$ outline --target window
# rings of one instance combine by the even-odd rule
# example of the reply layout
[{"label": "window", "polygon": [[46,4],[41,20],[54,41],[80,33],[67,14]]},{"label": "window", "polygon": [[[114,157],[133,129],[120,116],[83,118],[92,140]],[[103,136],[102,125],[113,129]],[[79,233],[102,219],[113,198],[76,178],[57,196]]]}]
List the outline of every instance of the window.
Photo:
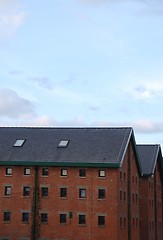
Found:
[{"label": "window", "polygon": [[86,216],[84,214],[80,214],[79,217],[79,224],[86,224]]},{"label": "window", "polygon": [[99,170],[99,177],[105,177],[105,170]]},{"label": "window", "polygon": [[126,200],[126,192],[124,190],[124,203]]},{"label": "window", "polygon": [[46,213],[41,213],[41,223],[47,223],[48,221],[48,214]]},{"label": "window", "polygon": [[66,223],[66,214],[60,214],[60,223],[63,223],[61,224]]},{"label": "window", "polygon": [[61,176],[67,176],[67,169],[61,169]]},{"label": "window", "polygon": [[43,197],[48,197],[48,187],[43,187],[41,188],[42,196]]},{"label": "window", "polygon": [[24,168],[24,175],[30,175],[30,168]]},{"label": "window", "polygon": [[69,142],[69,140],[61,140],[58,145],[59,148],[63,148],[67,147],[67,146]]},{"label": "window", "polygon": [[79,189],[79,198],[86,198],[86,189]]},{"label": "window", "polygon": [[49,175],[48,168],[42,168],[42,176],[48,176]]},{"label": "window", "polygon": [[5,196],[11,196],[11,192],[12,190],[11,186],[6,186],[5,189]]},{"label": "window", "polygon": [[24,188],[23,186],[23,196],[29,196],[30,194],[30,187],[25,186]]},{"label": "window", "polygon": [[124,182],[126,179],[126,173],[124,171],[123,178],[124,176]]},{"label": "window", "polygon": [[67,188],[60,188],[60,197],[67,197]]},{"label": "window", "polygon": [[11,219],[10,220],[11,216],[11,212],[7,211],[5,212],[4,213],[4,221],[10,221]]},{"label": "window", "polygon": [[25,212],[23,213],[22,214],[22,222],[28,222],[29,220],[29,213]]},{"label": "window", "polygon": [[79,169],[79,177],[86,177],[86,169]]},{"label": "window", "polygon": [[122,227],[122,217],[120,217],[120,227]]},{"label": "window", "polygon": [[6,168],[6,175],[12,175],[12,168],[8,167],[10,168]]},{"label": "window", "polygon": [[132,201],[134,205],[134,193],[132,193]]},{"label": "window", "polygon": [[98,199],[105,199],[105,189],[98,189]]},{"label": "window", "polygon": [[98,226],[105,226],[105,216],[98,216]]},{"label": "window", "polygon": [[24,144],[25,140],[26,139],[20,139],[16,140],[16,142],[14,143],[14,147],[20,147]]}]

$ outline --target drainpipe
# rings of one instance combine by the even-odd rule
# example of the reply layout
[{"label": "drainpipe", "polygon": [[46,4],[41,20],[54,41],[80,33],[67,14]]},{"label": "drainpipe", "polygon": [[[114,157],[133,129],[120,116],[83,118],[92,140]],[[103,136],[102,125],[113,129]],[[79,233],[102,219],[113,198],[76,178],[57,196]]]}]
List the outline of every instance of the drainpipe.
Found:
[{"label": "drainpipe", "polygon": [[128,240],[131,240],[131,184],[130,180],[132,179],[130,179],[131,173],[131,157],[130,150],[130,146],[129,144],[128,153],[128,177],[127,182],[128,180]]},{"label": "drainpipe", "polygon": [[32,231],[32,240],[37,240],[38,231],[38,227],[37,224],[38,226],[37,219],[38,215],[39,199],[39,193],[38,188],[39,190],[38,181],[38,168],[39,167],[35,166],[35,172],[34,185],[33,200],[33,204],[32,208],[33,214]]}]

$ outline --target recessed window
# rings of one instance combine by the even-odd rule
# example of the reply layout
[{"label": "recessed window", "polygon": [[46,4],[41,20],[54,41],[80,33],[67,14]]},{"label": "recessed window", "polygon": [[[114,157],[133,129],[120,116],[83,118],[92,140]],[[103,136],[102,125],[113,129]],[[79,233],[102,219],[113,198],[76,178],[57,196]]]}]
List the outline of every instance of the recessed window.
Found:
[{"label": "recessed window", "polygon": [[42,176],[48,176],[49,174],[48,168],[42,168]]},{"label": "recessed window", "polygon": [[24,175],[30,175],[30,168],[24,168]]},{"label": "recessed window", "polygon": [[80,214],[79,217],[79,224],[86,224],[86,218],[85,214]]},{"label": "recessed window", "polygon": [[65,224],[66,222],[67,218],[66,214],[60,214],[60,223]]},{"label": "recessed window", "polygon": [[84,188],[80,189],[79,190],[79,198],[86,198],[86,189],[82,189]]},{"label": "recessed window", "polygon": [[67,147],[67,146],[69,142],[69,140],[61,140],[58,145],[59,148],[63,148]]},{"label": "recessed window", "polygon": [[29,196],[30,194],[30,187],[26,186],[24,187],[23,188],[23,196]]},{"label": "recessed window", "polygon": [[5,189],[5,196],[11,196],[12,189],[11,186],[6,186]]},{"label": "recessed window", "polygon": [[105,226],[105,216],[98,216],[98,226]]},{"label": "recessed window", "polygon": [[67,188],[60,188],[60,197],[67,197]]},{"label": "recessed window", "polygon": [[41,213],[41,223],[47,223],[48,221],[48,214],[46,213]]},{"label": "recessed window", "polygon": [[79,177],[86,177],[86,169],[79,169]]},{"label": "recessed window", "polygon": [[105,189],[98,189],[98,199],[105,199]]},{"label": "recessed window", "polygon": [[106,173],[105,174],[105,170],[99,170],[99,177],[105,177]]},{"label": "recessed window", "polygon": [[124,201],[126,201],[126,192],[124,190]]},{"label": "recessed window", "polygon": [[67,176],[68,172],[67,173],[67,169],[61,169],[61,176]]},{"label": "recessed window", "polygon": [[26,139],[20,139],[16,140],[16,142],[14,143],[14,147],[20,147],[24,144],[25,140]]},{"label": "recessed window", "polygon": [[11,177],[12,173],[12,168],[11,167],[7,167],[6,170],[6,175],[10,175]]},{"label": "recessed window", "polygon": [[5,211],[4,214],[4,221],[10,221],[11,219],[11,212],[7,211]]},{"label": "recessed window", "polygon": [[29,222],[29,213],[25,212],[23,213],[22,214],[22,222]]},{"label": "recessed window", "polygon": [[42,196],[43,197],[48,197],[48,187],[43,187],[41,188]]}]

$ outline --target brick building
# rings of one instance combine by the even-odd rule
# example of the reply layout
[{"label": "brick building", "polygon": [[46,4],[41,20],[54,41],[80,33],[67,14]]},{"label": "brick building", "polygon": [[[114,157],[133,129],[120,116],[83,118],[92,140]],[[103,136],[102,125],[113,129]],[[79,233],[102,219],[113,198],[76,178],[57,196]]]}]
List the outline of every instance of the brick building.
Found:
[{"label": "brick building", "polygon": [[139,213],[139,178],[142,171],[137,152],[137,149],[132,128],[0,128],[0,236],[0,240],[97,240],[101,239],[108,240],[140,240]]},{"label": "brick building", "polygon": [[163,240],[163,224],[162,219],[163,221],[162,196],[162,182],[163,178],[162,165],[162,156],[161,149],[160,145],[137,145],[139,155],[139,159],[141,163],[141,167],[142,171],[141,173],[142,177],[140,179],[140,240],[148,239],[149,240]]}]

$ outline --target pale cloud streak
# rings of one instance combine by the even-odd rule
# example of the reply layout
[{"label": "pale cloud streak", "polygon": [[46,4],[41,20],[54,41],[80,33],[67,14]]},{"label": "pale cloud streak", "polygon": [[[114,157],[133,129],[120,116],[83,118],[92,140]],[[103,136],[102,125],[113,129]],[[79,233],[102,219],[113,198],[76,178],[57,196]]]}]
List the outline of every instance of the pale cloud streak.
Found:
[{"label": "pale cloud streak", "polygon": [[26,14],[24,10],[22,9],[21,0],[1,0],[0,3],[0,41],[4,40],[6,37],[10,37],[13,36],[13,35],[24,22],[26,18]]}]

